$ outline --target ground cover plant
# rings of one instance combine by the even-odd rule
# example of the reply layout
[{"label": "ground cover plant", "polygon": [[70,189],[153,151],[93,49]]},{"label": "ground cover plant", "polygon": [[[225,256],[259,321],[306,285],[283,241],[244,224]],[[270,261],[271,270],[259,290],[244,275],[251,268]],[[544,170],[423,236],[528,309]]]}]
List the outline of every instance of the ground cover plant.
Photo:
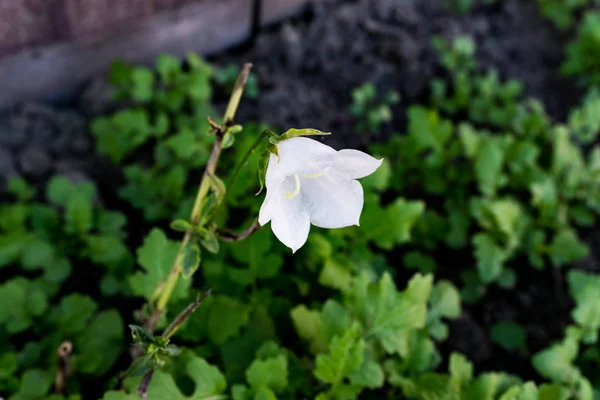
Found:
[{"label": "ground cover plant", "polygon": [[[0,288],[0,396],[6,399],[253,399],[597,399],[600,395],[600,274],[596,266],[580,263],[596,250],[584,239],[595,230],[600,209],[600,98],[594,77],[599,71],[589,56],[600,44],[593,40],[594,14],[573,3],[570,24],[554,22],[573,31],[572,44],[567,45],[561,73],[572,75],[585,93],[561,122],[547,112],[543,102],[527,96],[525,84],[477,62],[478,47],[470,36],[428,37],[438,62],[435,78],[427,82],[426,96],[406,102],[392,88],[366,82],[347,89],[350,132],[361,138],[363,154],[345,167],[370,166],[343,182],[359,178],[365,202],[356,227],[356,206],[336,212],[356,200],[358,192],[335,187],[338,175],[313,197],[306,193],[324,177],[334,157],[326,145],[340,133],[327,126],[269,126],[267,121],[246,121],[244,106],[260,99],[256,78],[242,65],[216,68],[192,53],[183,60],[160,55],[153,69],[116,62],[110,76],[115,95],[110,111],[91,120],[90,129],[98,154],[117,171],[117,189],[55,175],[42,185],[19,179],[10,180],[8,200],[0,205]],[[480,360],[485,350],[465,322],[497,298],[519,298],[537,280],[552,288],[532,304],[551,332],[542,339],[523,316],[491,316],[485,333],[496,349],[491,364]],[[272,211],[262,203],[279,187],[284,198],[338,205],[305,232],[307,220],[297,217],[285,232],[276,227],[296,210]],[[558,18],[557,2],[538,2],[544,18]],[[320,156],[289,168],[285,160],[301,158],[314,151]],[[548,295],[565,300],[564,313]],[[274,165],[289,177],[280,183]],[[297,139],[317,141],[304,149]],[[458,348],[457,334],[470,348]],[[315,171],[304,168],[323,162]]]}]

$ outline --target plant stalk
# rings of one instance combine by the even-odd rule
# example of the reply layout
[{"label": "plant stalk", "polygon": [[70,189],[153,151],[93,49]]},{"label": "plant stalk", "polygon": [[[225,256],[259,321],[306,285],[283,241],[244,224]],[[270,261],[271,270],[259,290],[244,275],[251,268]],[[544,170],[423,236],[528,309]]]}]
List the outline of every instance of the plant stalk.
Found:
[{"label": "plant stalk", "polygon": [[[192,224],[197,223],[201,215],[203,202],[208,194],[211,185],[209,176],[215,173],[222,149],[223,138],[228,127],[232,125],[238,107],[244,90],[245,85],[251,69],[252,64],[246,63],[239,74],[233,91],[231,96],[223,119],[223,125],[215,129],[215,139],[207,165],[202,177],[194,204],[190,219]],[[181,273],[181,264],[183,257],[183,251],[191,238],[192,234],[189,230],[183,238],[177,255],[168,277],[166,281],[159,284],[164,284],[161,291],[154,311],[146,325],[149,330],[153,331],[164,312]]]}]

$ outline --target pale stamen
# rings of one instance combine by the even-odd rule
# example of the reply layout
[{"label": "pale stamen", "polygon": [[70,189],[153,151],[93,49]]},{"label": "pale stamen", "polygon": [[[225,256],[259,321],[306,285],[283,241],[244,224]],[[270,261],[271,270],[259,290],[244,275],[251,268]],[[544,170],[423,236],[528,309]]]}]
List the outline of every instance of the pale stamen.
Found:
[{"label": "pale stamen", "polygon": [[299,194],[301,186],[300,183],[300,178],[298,174],[294,174],[295,184],[296,186],[294,192],[290,192],[288,191],[284,192],[284,196],[289,199],[291,199],[295,197]]}]

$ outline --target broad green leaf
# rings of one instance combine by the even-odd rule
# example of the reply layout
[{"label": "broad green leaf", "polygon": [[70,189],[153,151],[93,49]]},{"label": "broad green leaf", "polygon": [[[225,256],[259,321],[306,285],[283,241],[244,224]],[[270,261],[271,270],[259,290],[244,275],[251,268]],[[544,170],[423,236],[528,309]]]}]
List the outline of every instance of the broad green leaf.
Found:
[{"label": "broad green leaf", "polygon": [[0,307],[0,326],[4,326],[7,332],[11,334],[22,332],[29,328],[34,322],[34,317],[40,317],[47,309],[48,305],[48,301],[46,293],[33,283],[22,277],[17,277],[0,285],[0,297],[2,300],[3,307]]},{"label": "broad green leaf", "polygon": [[499,139],[486,137],[482,142],[475,161],[475,172],[481,193],[487,196],[493,196],[496,192],[502,182],[502,171],[504,164],[504,151]]},{"label": "broad green leaf", "polygon": [[373,389],[379,388],[383,386],[385,381],[384,371],[378,363],[372,360],[365,359],[360,368],[350,375],[349,378],[350,382],[354,385],[365,387]]},{"label": "broad green leaf", "polygon": [[207,324],[208,334],[212,341],[217,345],[222,345],[231,338],[239,334],[240,330],[248,323],[250,315],[250,306],[241,302],[236,299],[220,295],[213,296],[204,303],[209,307]]},{"label": "broad green leaf", "polygon": [[493,325],[490,332],[491,339],[507,351],[521,350],[526,351],[526,331],[518,324],[511,321],[502,321]]},{"label": "broad green leaf", "polygon": [[279,355],[279,356],[262,360],[255,360],[250,366],[246,372],[246,378],[251,387],[257,390],[263,387],[269,388],[276,393],[281,393],[288,387],[288,363],[287,358],[283,355]]},{"label": "broad green leaf", "polygon": [[52,375],[46,371],[38,369],[32,369],[27,371],[22,375],[21,380],[20,390],[17,395],[24,399],[37,399],[47,395],[52,385],[53,381]]},{"label": "broad green leaf", "polygon": [[562,342],[554,344],[549,348],[537,353],[533,356],[532,363],[534,367],[540,375],[555,382],[566,383],[574,383],[581,375],[579,370],[573,363],[579,351],[578,332],[570,327],[567,331],[567,335]]},{"label": "broad green leaf", "polygon": [[566,265],[579,260],[586,256],[589,252],[588,246],[581,242],[574,231],[566,229],[559,232],[555,235],[551,242],[548,250],[550,259],[555,267]]},{"label": "broad green leaf", "polygon": [[451,283],[447,281],[439,281],[432,289],[429,301],[430,309],[429,307],[428,318],[442,317],[451,318],[457,318],[461,312],[461,307],[460,294],[456,287]]},{"label": "broad green leaf", "polygon": [[449,371],[451,378],[454,382],[456,386],[461,389],[466,388],[473,377],[473,367],[472,363],[467,360],[464,356],[458,353],[452,353],[450,356],[449,367]]},{"label": "broad green leaf", "polygon": [[89,231],[92,227],[93,221],[93,215],[92,198],[83,191],[76,191],[71,194],[66,204],[65,217],[65,228],[67,232],[82,235]]},{"label": "broad green leaf", "polygon": [[488,283],[492,282],[498,278],[502,271],[504,262],[507,260],[508,256],[505,250],[501,248],[489,234],[483,233],[479,233],[473,236],[472,241],[474,248],[474,254],[477,261],[477,265],[479,276],[484,283]]},{"label": "broad green leaf", "polygon": [[353,275],[344,266],[332,259],[326,260],[319,276],[318,280],[321,285],[340,290],[343,293],[348,293],[351,289]]},{"label": "broad green leaf", "polygon": [[[162,230],[154,228],[147,236],[142,246],[137,251],[137,260],[144,272],[138,271],[131,277],[129,281],[134,294],[140,296],[151,299],[158,284],[162,281],[166,280],[174,262],[179,248],[179,244],[168,239]],[[189,280],[180,279],[171,297],[172,300],[180,299],[186,297],[190,282]]]},{"label": "broad green leaf", "polygon": [[125,346],[123,330],[124,326],[121,316],[116,310],[109,310],[101,313],[94,317],[88,325],[82,335],[78,337],[75,347],[77,350],[77,368],[80,372],[97,376],[104,376],[117,360]]},{"label": "broad green leaf", "polygon": [[51,319],[58,330],[65,334],[74,334],[79,333],[85,329],[90,319],[97,309],[97,305],[91,297],[75,293],[61,299],[60,303],[52,310]]}]

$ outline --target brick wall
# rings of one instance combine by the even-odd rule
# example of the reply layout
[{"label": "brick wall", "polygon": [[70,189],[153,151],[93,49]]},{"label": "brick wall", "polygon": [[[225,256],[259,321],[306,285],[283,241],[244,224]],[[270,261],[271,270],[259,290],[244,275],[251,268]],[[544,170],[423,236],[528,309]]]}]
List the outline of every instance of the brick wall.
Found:
[{"label": "brick wall", "polygon": [[58,42],[66,42],[92,35],[101,35],[104,31],[109,32],[116,26],[120,26],[147,16],[179,7],[187,3],[197,2],[202,0],[0,0],[0,58],[33,47],[43,46]]}]

